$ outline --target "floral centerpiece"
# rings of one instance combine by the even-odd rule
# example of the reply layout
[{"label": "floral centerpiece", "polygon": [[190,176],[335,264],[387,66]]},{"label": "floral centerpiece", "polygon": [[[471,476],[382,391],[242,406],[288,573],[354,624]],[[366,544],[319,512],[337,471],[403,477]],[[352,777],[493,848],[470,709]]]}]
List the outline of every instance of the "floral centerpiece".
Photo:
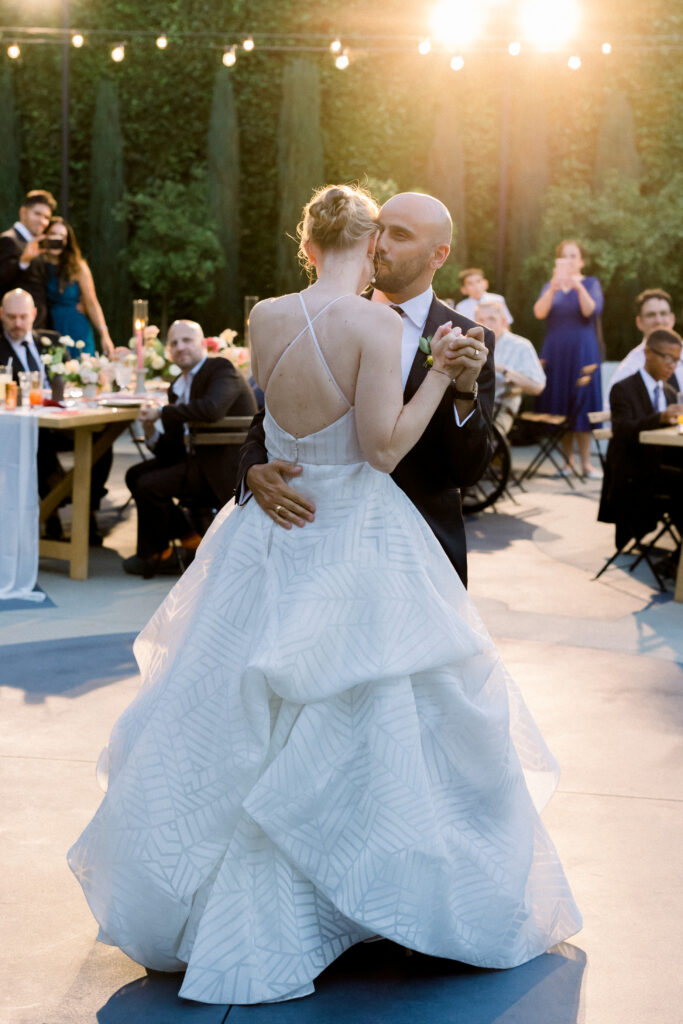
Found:
[{"label": "floral centerpiece", "polygon": [[[55,392],[55,378],[82,388],[85,394],[95,395],[100,386],[106,383],[106,373],[111,363],[105,355],[93,355],[82,351],[85,347],[85,342],[81,340],[74,341],[70,336],[61,336],[57,345],[41,355],[41,361],[49,373]],[[74,348],[80,351],[80,358],[68,358],[68,352]],[[50,339],[41,337],[41,344],[45,347],[50,345]]]},{"label": "floral centerpiece", "polygon": [[[171,381],[181,373],[180,368],[168,358],[166,349],[159,337],[159,329],[156,325],[150,324],[143,328],[143,364],[146,379],[152,379],[159,378],[165,381]],[[133,337],[129,341],[128,346],[135,354],[137,343],[137,338]],[[133,363],[135,365],[135,355],[132,355]]]},{"label": "floral centerpiece", "polygon": [[237,332],[229,328],[222,331],[218,336],[206,338],[207,355],[212,356],[217,356],[229,359],[238,370],[248,377],[250,373],[250,352],[248,348],[235,343]]}]

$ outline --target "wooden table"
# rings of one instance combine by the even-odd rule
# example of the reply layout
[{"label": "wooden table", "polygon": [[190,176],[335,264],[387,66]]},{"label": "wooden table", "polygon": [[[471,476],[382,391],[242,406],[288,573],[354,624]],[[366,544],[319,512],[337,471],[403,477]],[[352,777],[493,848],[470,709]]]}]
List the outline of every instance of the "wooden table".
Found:
[{"label": "wooden table", "polygon": [[[683,447],[683,433],[679,433],[679,426],[673,426],[640,432],[639,437],[640,443],[652,445]],[[674,601],[683,602],[683,552],[679,558],[674,595]]]},{"label": "wooden table", "polygon": [[[67,541],[41,540],[38,548],[41,556],[69,561],[70,578],[78,580],[87,580],[88,572],[91,472],[93,463],[112,446],[116,439],[130,423],[138,418],[139,410],[136,406],[114,407],[101,407],[95,408],[73,409],[46,408],[38,413],[38,427],[74,432],[74,466],[40,502],[40,522],[44,521],[54,512],[65,497],[72,495],[72,522],[71,539]],[[103,431],[102,435],[93,444],[93,433]]]}]

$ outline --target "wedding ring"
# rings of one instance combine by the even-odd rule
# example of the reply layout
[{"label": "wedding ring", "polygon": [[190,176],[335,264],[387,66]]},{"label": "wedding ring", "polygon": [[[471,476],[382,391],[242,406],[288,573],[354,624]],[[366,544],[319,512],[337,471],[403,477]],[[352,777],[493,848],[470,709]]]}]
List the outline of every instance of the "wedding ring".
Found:
[{"label": "wedding ring", "polygon": [[274,513],[277,515],[281,515],[283,514],[285,510],[283,506],[279,505],[276,505],[274,509]]}]

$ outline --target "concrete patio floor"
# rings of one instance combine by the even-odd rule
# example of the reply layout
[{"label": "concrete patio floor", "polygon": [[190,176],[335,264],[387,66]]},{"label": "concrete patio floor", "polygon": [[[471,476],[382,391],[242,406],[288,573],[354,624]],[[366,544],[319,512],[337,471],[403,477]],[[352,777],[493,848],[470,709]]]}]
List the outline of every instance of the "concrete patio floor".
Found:
[{"label": "concrete patio floor", "polygon": [[122,574],[119,559],[135,550],[134,511],[116,512],[126,499],[122,472],[137,457],[129,442],[121,439],[102,522],[109,530],[104,549],[92,551],[90,580],[74,583],[58,563],[42,562],[39,583],[55,605],[0,612],[0,692],[3,728],[0,740],[3,906],[0,928],[2,974],[0,1021],[4,1024],[174,1024],[178,1022],[310,1022],[486,1024],[680,1024],[683,998],[679,951],[683,942],[683,892],[680,851],[683,847],[681,726],[683,718],[683,606],[655,590],[645,566],[632,576],[622,567],[613,567],[596,583],[591,578],[612,550],[612,528],[595,522],[599,484],[587,483],[571,493],[563,481],[540,476],[527,491],[468,521],[470,592],[563,769],[560,788],[544,814],[584,916],[584,930],[569,942],[515,971],[491,972],[405,953],[388,942],[356,947],[320,977],[315,995],[299,1002],[254,1008],[206,1006],[177,999],[179,976],[147,972],[117,950],[95,943],[96,926],[64,859],[67,850],[96,808],[100,798],[93,767],[115,719],[131,699],[139,683],[130,650],[133,637],[170,589],[173,579],[136,579]]}]

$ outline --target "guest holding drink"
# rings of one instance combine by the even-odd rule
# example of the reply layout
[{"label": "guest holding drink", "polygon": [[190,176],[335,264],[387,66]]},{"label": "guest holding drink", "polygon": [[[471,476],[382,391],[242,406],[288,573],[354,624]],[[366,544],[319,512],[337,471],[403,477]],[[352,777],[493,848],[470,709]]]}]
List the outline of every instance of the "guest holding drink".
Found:
[{"label": "guest holding drink", "polygon": [[[556,248],[555,266],[551,280],[545,284],[534,307],[536,319],[547,320],[547,330],[541,352],[548,383],[537,401],[537,409],[543,413],[565,414],[570,410],[576,393],[576,383],[584,366],[600,363],[597,325],[603,306],[603,294],[598,278],[582,275],[586,252],[576,240],[564,240]],[[567,433],[561,441],[566,464],[561,473],[567,477],[574,467],[574,444],[578,449],[582,475],[589,479],[599,479],[602,474],[590,464],[591,433],[587,413],[602,409],[600,374],[596,372],[587,388],[587,399],[572,425],[572,432]]]},{"label": "guest holding drink", "polygon": [[[91,271],[81,252],[72,227],[62,217],[56,216],[51,219],[46,233],[44,258],[47,264],[47,297],[49,311],[53,326],[60,334],[85,342],[85,348],[80,351],[90,354],[95,354],[95,341],[92,324],[98,329],[103,353],[111,359],[114,355],[114,346],[111,340],[102,309],[97,297]],[[70,355],[76,358],[79,354],[79,350],[69,348]]]}]

